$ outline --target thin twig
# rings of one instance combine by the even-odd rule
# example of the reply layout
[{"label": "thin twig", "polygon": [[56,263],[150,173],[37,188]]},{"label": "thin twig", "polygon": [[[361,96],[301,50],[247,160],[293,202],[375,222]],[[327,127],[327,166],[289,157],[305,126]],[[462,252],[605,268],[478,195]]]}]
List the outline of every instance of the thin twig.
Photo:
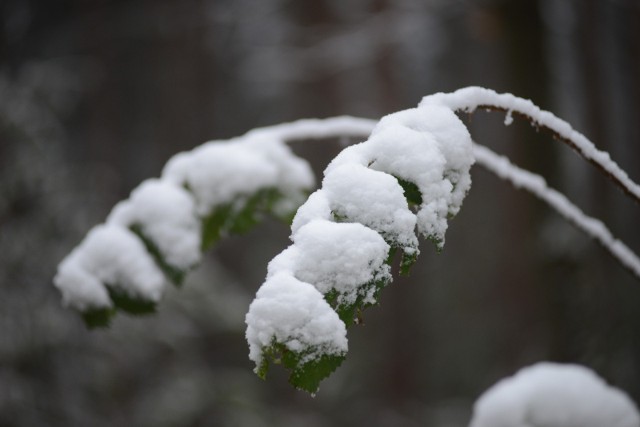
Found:
[{"label": "thin twig", "polygon": [[585,159],[593,164],[635,202],[640,203],[640,188],[617,163],[613,161],[608,153],[597,149],[593,143],[583,135],[573,129],[569,123],[557,117],[552,113],[541,109],[530,101],[507,93],[499,94],[493,90],[477,87],[468,87],[449,93],[439,93],[424,97],[419,106],[432,105],[438,105],[447,107],[457,112],[471,113],[479,108],[501,111],[526,117],[531,124],[537,128],[541,127],[551,132],[555,138],[569,146]]},{"label": "thin twig", "polygon": [[[543,124],[538,122],[532,117],[524,113],[517,111],[512,111],[506,108],[489,105],[480,105],[476,108],[491,111],[498,111],[512,114],[524,119],[529,122],[531,126],[537,130],[542,129],[550,133],[554,139],[565,144],[582,157],[598,169],[605,177],[609,179],[629,197],[637,203],[640,203],[640,197],[635,193],[609,170],[593,158],[585,155],[579,148],[575,142],[569,138],[563,136],[553,129]],[[473,112],[468,112],[466,113],[470,114]]]},{"label": "thin twig", "polygon": [[628,247],[622,242],[614,237],[608,228],[600,221],[585,214],[576,206],[567,199],[563,194],[548,186],[544,178],[532,172],[517,167],[506,158],[495,153],[482,145],[474,144],[474,153],[477,163],[497,176],[512,183],[515,187],[524,189],[548,204],[568,221],[594,239],[636,277],[640,279],[640,258]]}]

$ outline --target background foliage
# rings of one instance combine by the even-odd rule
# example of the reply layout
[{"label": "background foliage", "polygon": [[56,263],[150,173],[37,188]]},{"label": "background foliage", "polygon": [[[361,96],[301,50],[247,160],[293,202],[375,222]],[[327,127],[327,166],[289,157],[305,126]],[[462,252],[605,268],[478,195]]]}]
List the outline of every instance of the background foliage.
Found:
[{"label": "background foliage", "polygon": [[[4,0],[0,10],[0,425],[83,425],[312,425],[466,425],[473,399],[496,380],[540,359],[578,362],[589,366],[640,402],[640,287],[614,260],[530,196],[516,191],[483,171],[474,169],[474,188],[450,228],[444,253],[437,256],[426,243],[409,279],[400,278],[383,291],[382,306],[366,311],[366,326],[350,332],[350,357],[313,399],[288,387],[285,373],[272,370],[269,383],[257,380],[247,356],[243,322],[247,307],[266,272],[266,262],[287,245],[288,227],[271,221],[243,236],[222,242],[179,291],[168,293],[157,315],[140,320],[119,316],[108,331],[88,332],[76,314],[62,308],[51,282],[57,262],[141,180],[158,174],[169,156],[210,139],[236,136],[252,128],[300,118],[344,114],[372,117],[415,106],[423,95],[475,84],[515,93],[568,120],[616,159],[637,182],[640,172],[640,8],[634,0],[477,0],[246,1],[164,0],[146,1]],[[477,114],[469,125],[474,138],[528,168],[544,173],[553,185],[567,192],[584,210],[608,222],[613,232],[639,251],[638,208],[571,152],[519,122],[503,129],[503,116]],[[318,173],[339,150],[341,141],[296,144],[296,151],[313,161]]]}]

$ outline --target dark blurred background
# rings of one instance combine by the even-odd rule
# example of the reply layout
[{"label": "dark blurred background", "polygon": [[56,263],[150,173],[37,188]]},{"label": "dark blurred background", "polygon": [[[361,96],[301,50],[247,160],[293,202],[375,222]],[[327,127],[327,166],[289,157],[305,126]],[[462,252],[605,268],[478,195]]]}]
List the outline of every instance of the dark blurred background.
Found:
[{"label": "dark blurred background", "polygon": [[[474,399],[497,380],[528,364],[543,360],[583,363],[640,401],[640,283],[594,243],[537,200],[475,166],[473,188],[459,216],[451,222],[445,250],[439,256],[427,243],[410,277],[397,279],[382,295],[382,304],[365,312],[366,326],[351,329],[349,358],[313,399],[288,387],[284,371],[274,368],[267,383],[254,376],[244,337],[244,314],[265,274],[268,261],[288,245],[288,226],[269,220],[245,236],[229,238],[217,247],[181,290],[168,292],[156,316],[136,319],[120,315],[109,330],[88,332],[75,312],[63,308],[51,281],[58,262],[143,179],[158,175],[170,156],[208,140],[237,136],[253,128],[303,118],[346,114],[374,118],[416,105],[424,95],[474,84],[514,93],[562,116],[613,156],[635,181],[640,181],[640,3],[636,0],[313,0],[130,0],[1,0],[0,11],[0,426],[466,426]],[[544,175],[588,213],[606,221],[614,233],[640,252],[639,208],[571,151],[519,120],[506,129],[502,114],[477,112],[467,121],[475,140]],[[339,141],[295,143],[295,150],[313,162],[318,174],[341,147]]]}]

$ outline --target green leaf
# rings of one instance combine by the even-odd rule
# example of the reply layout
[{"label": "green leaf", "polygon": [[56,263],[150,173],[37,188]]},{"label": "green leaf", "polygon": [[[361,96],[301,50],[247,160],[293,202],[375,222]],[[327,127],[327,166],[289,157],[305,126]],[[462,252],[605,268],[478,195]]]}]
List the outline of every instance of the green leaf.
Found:
[{"label": "green leaf", "polygon": [[[358,296],[352,304],[339,304],[338,301],[339,294],[334,288],[325,294],[325,299],[332,307],[336,312],[341,320],[349,327],[354,323],[358,323],[362,322],[361,313],[367,308],[373,305],[377,304],[381,290],[390,283],[390,278],[371,281],[360,286],[358,290]],[[375,303],[365,302],[365,297],[372,291]]]},{"label": "green leaf", "polygon": [[412,182],[396,177],[395,177],[403,189],[404,195],[407,201],[410,206],[418,206],[418,207],[422,204],[423,200],[422,195],[417,185]]},{"label": "green leaf", "polygon": [[392,265],[396,255],[399,248],[396,246],[394,246],[390,245],[390,246],[387,259],[385,262],[387,264],[391,266]]},{"label": "green leaf", "polygon": [[390,245],[390,249],[386,263],[389,265],[393,265],[394,260],[398,251],[401,251],[401,258],[399,268],[399,273],[405,276],[409,274],[411,267],[416,263],[419,252],[417,248],[411,253],[404,251],[402,247]]},{"label": "green leaf", "polygon": [[301,365],[296,361],[296,367],[292,372],[289,378],[289,383],[297,388],[308,392],[313,395],[318,391],[320,382],[334,372],[342,363],[345,359],[345,355],[322,355],[317,359],[313,359]]},{"label": "green leaf", "polygon": [[[264,214],[268,213],[285,220],[291,221],[296,212],[281,212],[275,213],[275,205],[285,197],[277,189],[270,188],[260,190],[250,196],[246,196],[231,203],[216,207],[211,214],[203,219],[202,242],[201,246],[203,251],[207,249],[226,234],[246,232],[258,222]],[[108,292],[114,304],[114,308],[104,309],[91,309],[81,313],[85,323],[89,328],[108,327],[111,320],[118,310],[135,315],[144,315],[156,312],[156,303],[127,295],[117,286],[107,285]],[[145,232],[142,224],[137,223],[130,226],[130,230],[138,236],[159,267],[169,279],[177,286],[181,285],[190,269],[182,269],[168,263],[155,243]],[[184,187],[187,191],[191,191],[186,183]]]},{"label": "green leaf", "polygon": [[430,242],[434,244],[436,248],[436,253],[440,254],[444,248],[444,244],[443,240],[437,237],[433,236],[428,236],[427,238]]},{"label": "green leaf", "polygon": [[170,264],[165,260],[158,247],[143,231],[141,224],[134,224],[129,228],[141,239],[147,250],[152,256],[156,263],[170,280],[173,283],[177,286],[181,286],[188,272],[188,270],[181,269]]},{"label": "green leaf", "polygon": [[202,250],[205,251],[209,248],[222,237],[222,233],[225,228],[224,226],[232,212],[232,205],[224,205],[218,207],[209,215],[203,219],[202,228]]},{"label": "green leaf", "polygon": [[209,249],[216,242],[227,234],[240,234],[248,231],[259,222],[264,214],[272,214],[278,217],[292,218],[293,214],[288,214],[275,215],[274,209],[275,204],[284,197],[277,189],[270,188],[259,190],[253,195],[238,199],[231,203],[218,206],[207,216],[203,220],[202,251]]},{"label": "green leaf", "polygon": [[289,377],[289,383],[295,387],[313,394],[318,390],[320,382],[327,377],[337,369],[345,359],[345,355],[337,355],[321,354],[316,357],[309,357],[316,349],[311,348],[303,352],[295,352],[290,350],[283,344],[275,342],[267,348],[263,349],[263,359],[260,365],[256,370],[256,373],[260,378],[265,379],[271,362],[281,365],[292,372]]},{"label": "green leaf", "polygon": [[409,274],[410,269],[417,260],[418,254],[417,250],[412,253],[403,252],[402,257],[400,264],[400,274],[405,276]]},{"label": "green leaf", "polygon": [[156,309],[156,303],[129,296],[123,292],[108,285],[107,289],[114,305],[112,308],[91,308],[82,312],[81,315],[86,326],[90,329],[105,328],[109,327],[112,319],[119,309],[127,313],[134,315],[143,315],[155,313]]},{"label": "green leaf", "polygon": [[111,320],[116,312],[116,308],[92,308],[81,313],[84,322],[88,329],[106,328],[110,326]]},{"label": "green leaf", "polygon": [[229,227],[229,231],[233,233],[242,233],[246,232],[259,222],[263,213],[271,213],[274,204],[277,199],[281,197],[278,191],[274,189],[267,189],[259,191],[238,205],[230,219]]},{"label": "green leaf", "polygon": [[109,294],[116,308],[117,308],[129,314],[136,315],[144,315],[151,314],[156,312],[156,302],[145,300],[131,296],[116,288],[107,285],[107,287]]},{"label": "green leaf", "polygon": [[337,301],[340,294],[334,289],[330,289],[324,296],[324,297],[327,302],[336,312],[340,318],[345,324],[348,328],[352,324],[354,319],[357,307],[357,300],[355,304],[347,305],[339,305]]}]

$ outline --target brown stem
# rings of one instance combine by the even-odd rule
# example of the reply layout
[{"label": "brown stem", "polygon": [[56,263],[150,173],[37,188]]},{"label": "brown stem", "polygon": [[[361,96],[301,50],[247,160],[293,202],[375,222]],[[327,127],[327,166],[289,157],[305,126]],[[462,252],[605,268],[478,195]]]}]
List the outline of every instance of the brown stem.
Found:
[{"label": "brown stem", "polygon": [[[620,180],[596,161],[583,153],[572,140],[564,137],[552,129],[544,125],[539,123],[532,117],[519,111],[511,110],[511,115],[512,114],[526,119],[536,130],[541,128],[550,133],[553,137],[555,139],[565,144],[571,148],[587,161],[593,165],[605,176],[609,179],[628,196],[637,203],[640,204],[640,198],[629,190]],[[505,108],[492,105],[480,105],[476,108],[491,111],[510,112]],[[474,111],[464,111],[470,113]]]}]

